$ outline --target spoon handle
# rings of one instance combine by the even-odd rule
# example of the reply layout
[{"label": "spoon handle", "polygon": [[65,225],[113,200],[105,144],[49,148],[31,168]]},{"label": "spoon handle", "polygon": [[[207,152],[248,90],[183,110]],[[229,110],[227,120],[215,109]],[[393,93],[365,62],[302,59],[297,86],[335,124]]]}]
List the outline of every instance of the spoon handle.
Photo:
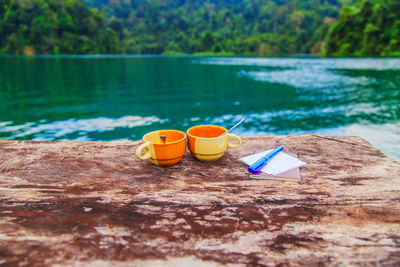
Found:
[{"label": "spoon handle", "polygon": [[226,134],[235,128],[244,121],[244,118],[242,118],[239,122],[232,127],[224,133],[220,136],[222,136]]}]

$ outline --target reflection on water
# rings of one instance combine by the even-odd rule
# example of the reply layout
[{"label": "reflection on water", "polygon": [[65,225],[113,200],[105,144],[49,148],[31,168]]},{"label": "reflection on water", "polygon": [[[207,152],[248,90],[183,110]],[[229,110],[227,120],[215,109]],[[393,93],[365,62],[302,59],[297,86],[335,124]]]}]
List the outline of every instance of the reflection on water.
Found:
[{"label": "reflection on water", "polygon": [[380,150],[395,159],[400,160],[400,152],[394,149],[400,145],[400,59],[372,59],[264,58],[159,57],[121,56],[75,57],[0,57],[0,139],[33,140],[138,140],[148,131],[170,128],[184,130],[194,125],[211,123],[231,127],[244,116],[246,120],[233,132],[242,136],[317,133],[329,135],[358,135],[368,140]]}]

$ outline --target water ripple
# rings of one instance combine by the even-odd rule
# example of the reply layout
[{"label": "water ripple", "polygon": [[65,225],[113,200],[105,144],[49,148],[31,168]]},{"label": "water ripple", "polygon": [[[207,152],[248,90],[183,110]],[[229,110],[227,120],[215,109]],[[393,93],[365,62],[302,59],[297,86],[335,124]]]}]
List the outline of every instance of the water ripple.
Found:
[{"label": "water ripple", "polygon": [[6,122],[0,123],[1,124],[5,125],[0,128],[0,133],[10,133],[12,134],[5,139],[20,139],[32,136],[31,140],[61,140],[72,134],[78,135],[72,139],[68,138],[68,140],[90,140],[88,133],[112,131],[118,128],[133,128],[141,126],[147,126],[158,123],[163,123],[166,121],[154,116],[145,117],[135,116],[125,116],[118,118],[113,118],[103,117],[84,119],[71,119],[60,121],[47,122],[43,121],[40,123],[28,122],[18,125],[10,125],[10,122]]},{"label": "water ripple", "polygon": [[341,69],[384,70],[400,70],[399,58],[388,58],[384,60],[380,58],[362,58],[358,59],[350,58],[310,58],[306,59],[302,58],[228,58],[206,58],[192,61],[197,64],[236,66],[249,66],[270,67],[293,68],[297,68],[301,65],[301,68],[307,67],[317,69]]}]

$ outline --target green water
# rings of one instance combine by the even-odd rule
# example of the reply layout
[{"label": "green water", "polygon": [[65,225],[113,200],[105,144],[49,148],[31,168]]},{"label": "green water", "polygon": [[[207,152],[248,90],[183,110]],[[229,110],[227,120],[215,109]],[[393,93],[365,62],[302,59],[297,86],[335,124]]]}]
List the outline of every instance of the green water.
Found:
[{"label": "green water", "polygon": [[147,56],[77,57],[0,57],[0,139],[27,140],[140,140],[145,133],[153,130],[170,128],[184,130],[197,124],[216,124],[229,127],[244,117],[246,121],[233,132],[241,136],[249,136],[318,133],[328,135],[357,135],[366,139],[390,157],[400,161],[400,59],[372,59],[265,58],[173,57]]}]

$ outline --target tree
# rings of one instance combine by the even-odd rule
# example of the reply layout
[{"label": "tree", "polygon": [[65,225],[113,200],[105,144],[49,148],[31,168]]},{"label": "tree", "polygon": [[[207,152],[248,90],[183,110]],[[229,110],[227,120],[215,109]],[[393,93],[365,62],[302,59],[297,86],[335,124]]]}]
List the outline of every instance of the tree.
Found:
[{"label": "tree", "polygon": [[120,51],[119,43],[119,39],[114,30],[107,28],[103,16],[96,10],[89,9],[84,3],[79,0],[68,0],[64,1],[54,0],[27,0],[23,1],[5,0],[1,0],[0,11],[2,15],[0,23],[0,52],[12,54],[33,53],[41,54],[62,53],[68,54],[97,53],[101,51],[104,53],[114,53]]},{"label": "tree", "polygon": [[398,1],[386,0],[359,0],[354,7],[346,6],[341,11],[338,22],[333,25],[328,34],[327,38],[326,55],[346,56],[351,55],[361,56],[386,55],[398,55],[400,52],[399,42],[400,44],[400,4]]}]

